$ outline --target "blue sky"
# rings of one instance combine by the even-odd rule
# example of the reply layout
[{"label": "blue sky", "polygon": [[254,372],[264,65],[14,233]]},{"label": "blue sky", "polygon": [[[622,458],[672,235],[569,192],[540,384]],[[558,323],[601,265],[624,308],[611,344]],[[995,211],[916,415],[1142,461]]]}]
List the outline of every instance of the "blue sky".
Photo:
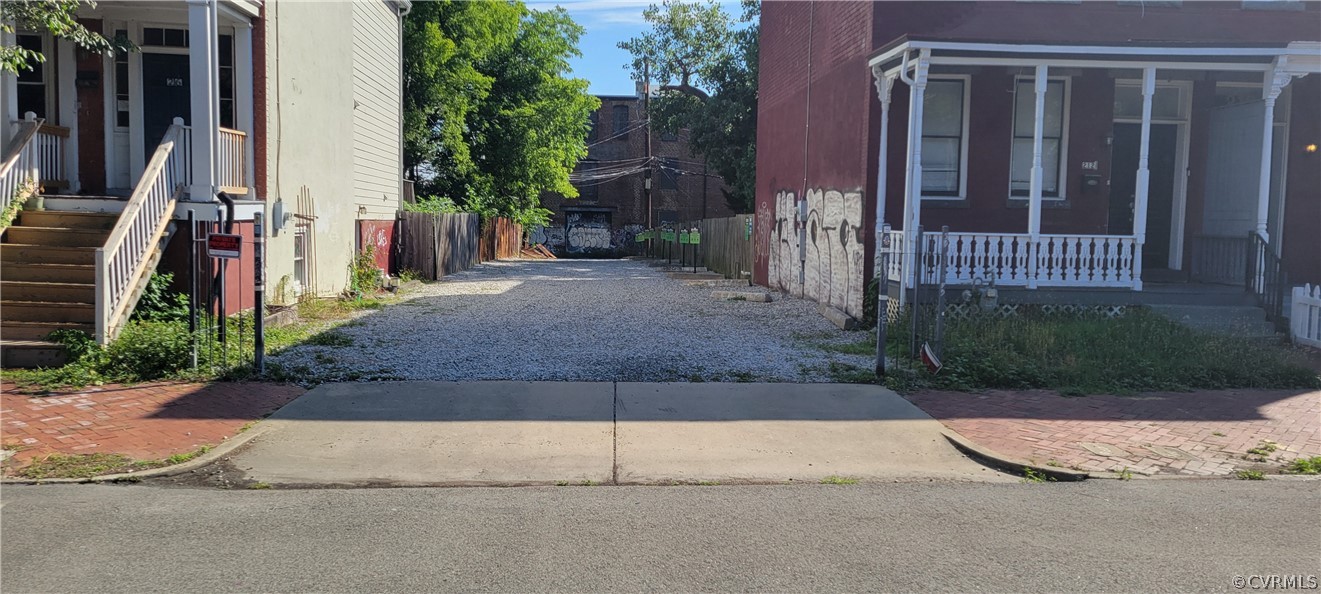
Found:
[{"label": "blue sky", "polygon": [[[635,93],[634,83],[625,67],[631,60],[630,55],[617,47],[617,43],[639,35],[648,28],[641,13],[653,2],[659,4],[661,0],[535,0],[526,2],[530,8],[541,10],[561,6],[567,10],[575,21],[587,30],[578,44],[583,56],[572,61],[574,76],[589,80],[592,94],[631,95]],[[725,0],[726,10],[735,16],[742,14],[735,0]]]},{"label": "blue sky", "polygon": [[561,6],[568,10],[574,20],[587,29],[578,46],[584,55],[572,61],[574,76],[590,80],[592,94],[632,95],[635,91],[634,84],[624,66],[631,61],[629,54],[617,47],[617,43],[639,35],[647,28],[642,13],[651,2],[634,0],[559,0],[555,1],[531,1],[526,4],[531,8],[541,10]]}]

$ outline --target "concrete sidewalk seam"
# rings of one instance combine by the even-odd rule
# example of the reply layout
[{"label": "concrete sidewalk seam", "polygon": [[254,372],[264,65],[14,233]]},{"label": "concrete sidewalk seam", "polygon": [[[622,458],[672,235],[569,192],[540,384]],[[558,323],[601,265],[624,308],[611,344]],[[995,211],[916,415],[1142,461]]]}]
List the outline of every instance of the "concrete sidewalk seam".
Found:
[{"label": "concrete sidewalk seam", "polygon": [[619,402],[618,393],[618,383],[616,380],[612,385],[613,398],[612,403],[612,471],[611,482],[617,486],[619,483],[618,444],[618,406]]},{"label": "concrete sidewalk seam", "polygon": [[6,477],[0,479],[0,484],[79,484],[109,482],[132,481],[148,478],[165,477],[188,472],[206,466],[227,455],[231,452],[267,431],[269,426],[259,421],[253,427],[222,442],[205,453],[184,463],[138,472],[120,473],[84,478],[61,478],[33,479]]}]

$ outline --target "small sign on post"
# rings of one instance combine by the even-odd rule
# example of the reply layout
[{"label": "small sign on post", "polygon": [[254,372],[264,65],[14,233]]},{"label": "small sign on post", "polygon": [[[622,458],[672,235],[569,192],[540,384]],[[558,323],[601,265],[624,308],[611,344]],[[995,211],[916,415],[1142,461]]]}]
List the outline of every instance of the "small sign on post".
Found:
[{"label": "small sign on post", "polygon": [[210,234],[207,238],[207,251],[209,256],[214,258],[229,259],[240,259],[242,239],[241,235],[233,234]]}]

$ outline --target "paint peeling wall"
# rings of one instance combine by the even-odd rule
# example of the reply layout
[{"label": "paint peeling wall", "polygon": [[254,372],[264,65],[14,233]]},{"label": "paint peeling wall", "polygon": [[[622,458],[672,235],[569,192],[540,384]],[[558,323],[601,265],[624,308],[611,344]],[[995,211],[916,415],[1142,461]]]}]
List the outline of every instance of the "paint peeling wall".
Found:
[{"label": "paint peeling wall", "polygon": [[770,233],[768,260],[769,287],[827,304],[860,319],[863,309],[865,248],[863,241],[864,202],[861,190],[842,192],[837,190],[815,189],[806,193],[805,243],[800,252],[796,214],[798,197],[791,191],[781,191],[776,195],[775,218]]}]

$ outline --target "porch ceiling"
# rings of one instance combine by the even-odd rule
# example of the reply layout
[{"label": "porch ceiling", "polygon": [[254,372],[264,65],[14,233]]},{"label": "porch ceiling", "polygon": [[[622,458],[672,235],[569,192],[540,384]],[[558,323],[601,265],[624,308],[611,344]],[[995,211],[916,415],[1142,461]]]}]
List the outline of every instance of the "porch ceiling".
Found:
[{"label": "porch ceiling", "polygon": [[890,72],[899,70],[905,54],[925,50],[929,52],[931,64],[990,65],[1023,66],[1041,64],[1056,66],[1103,68],[1156,66],[1165,69],[1252,71],[1263,72],[1279,64],[1289,64],[1301,74],[1321,71],[1321,44],[1310,42],[1241,45],[1229,44],[1218,45],[1148,42],[1141,44],[1075,44],[1020,42],[991,42],[968,40],[917,38],[905,36],[897,39],[872,55],[868,67]]}]

